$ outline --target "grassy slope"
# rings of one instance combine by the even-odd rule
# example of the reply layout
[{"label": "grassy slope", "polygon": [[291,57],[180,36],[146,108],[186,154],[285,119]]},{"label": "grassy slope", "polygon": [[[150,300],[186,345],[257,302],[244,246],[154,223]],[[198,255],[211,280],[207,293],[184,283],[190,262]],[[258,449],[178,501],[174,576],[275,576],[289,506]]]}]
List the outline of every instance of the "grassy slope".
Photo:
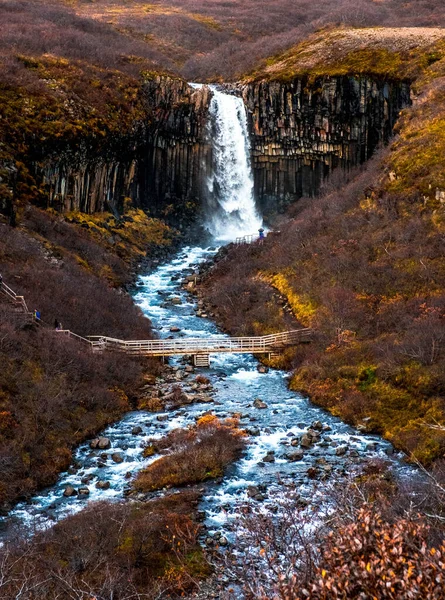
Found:
[{"label": "grassy slope", "polygon": [[[290,209],[289,222],[280,225],[281,235],[271,236],[263,246],[234,249],[209,278],[204,287],[205,295],[217,306],[226,327],[232,330],[259,333],[286,327],[283,317],[288,311],[273,298],[273,287],[280,292],[301,324],[314,327],[318,333],[316,342],[287,356],[287,365],[295,367],[292,388],[306,390],[314,401],[350,422],[381,433],[401,448],[426,463],[442,456],[445,448],[445,432],[434,426],[445,426],[445,326],[445,271],[443,257],[444,212],[442,199],[445,146],[441,125],[444,118],[445,66],[444,46],[441,42],[418,57],[424,67],[413,86],[418,98],[413,107],[404,111],[398,127],[399,136],[390,148],[344,182],[335,175],[319,199],[303,199]],[[242,297],[236,287],[238,279],[246,283],[246,295]]]}]

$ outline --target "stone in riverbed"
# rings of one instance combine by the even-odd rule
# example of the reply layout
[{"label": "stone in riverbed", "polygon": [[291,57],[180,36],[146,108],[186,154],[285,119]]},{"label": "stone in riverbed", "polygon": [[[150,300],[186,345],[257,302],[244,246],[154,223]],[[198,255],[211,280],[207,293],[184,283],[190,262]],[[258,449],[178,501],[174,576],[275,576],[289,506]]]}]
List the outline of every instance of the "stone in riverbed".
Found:
[{"label": "stone in riverbed", "polygon": [[170,326],[170,332],[180,332],[181,330],[180,328],[176,326],[172,326],[171,328]]},{"label": "stone in riverbed", "polygon": [[114,463],[120,464],[124,462],[124,458],[122,454],[120,453],[113,453],[111,456],[112,459]]},{"label": "stone in riverbed", "polygon": [[300,439],[296,437],[292,439],[290,443],[292,445],[290,446],[296,447],[300,443]]},{"label": "stone in riverbed", "polygon": [[338,446],[335,451],[335,453],[337,456],[341,456],[345,455],[348,448],[347,447],[347,446],[342,445],[344,446]]},{"label": "stone in riverbed", "polygon": [[105,481],[101,480],[97,482],[95,487],[98,489],[105,490],[109,489],[110,487],[110,483],[109,481]]},{"label": "stone in riverbed", "polygon": [[182,303],[182,302],[181,298],[177,297],[172,297],[174,298],[171,298],[170,302],[175,305],[181,305]]},{"label": "stone in riverbed", "polygon": [[269,372],[269,367],[268,367],[265,365],[259,364],[257,367],[257,371],[261,374],[265,374]]},{"label": "stone in riverbed", "polygon": [[131,430],[132,435],[140,435],[142,432],[143,431],[141,427],[139,426],[135,426],[137,427],[133,427],[132,432]]},{"label": "stone in riverbed", "polygon": [[260,432],[261,433],[259,428],[250,428],[246,430],[249,435],[254,436],[260,436]]},{"label": "stone in riverbed", "polygon": [[258,398],[257,397],[254,401],[253,406],[258,409],[267,409],[268,407],[268,405],[260,399]]},{"label": "stone in riverbed", "polygon": [[304,457],[304,453],[303,449],[299,449],[295,451],[285,455],[288,460],[292,462],[295,462],[300,460]]},{"label": "stone in riverbed", "polygon": [[300,440],[300,444],[302,448],[309,448],[311,447],[313,443],[313,438],[309,435],[304,433]]},{"label": "stone in riverbed", "polygon": [[81,479],[81,483],[85,485],[89,483],[93,480],[95,476],[92,474],[88,474]]},{"label": "stone in riverbed", "polygon": [[111,443],[109,439],[105,437],[100,437],[96,438],[90,442],[90,448],[93,449],[107,449],[111,447]]},{"label": "stone in riverbed", "polygon": [[312,429],[318,431],[322,431],[323,429],[323,424],[318,420],[319,421],[314,421],[311,426]]},{"label": "stone in riverbed", "polygon": [[77,495],[77,490],[72,486],[68,485],[65,489],[63,493],[63,496],[68,497],[72,497]]},{"label": "stone in riverbed", "polygon": [[262,458],[262,461],[266,463],[270,463],[275,462],[275,454],[273,451],[269,451],[266,456]]},{"label": "stone in riverbed", "polygon": [[79,488],[78,493],[79,498],[84,498],[88,496],[89,496],[90,492],[89,488],[85,486]]},{"label": "stone in riverbed", "polygon": [[316,479],[319,473],[318,469],[314,467],[310,467],[307,471],[307,475],[309,478],[310,479]]}]

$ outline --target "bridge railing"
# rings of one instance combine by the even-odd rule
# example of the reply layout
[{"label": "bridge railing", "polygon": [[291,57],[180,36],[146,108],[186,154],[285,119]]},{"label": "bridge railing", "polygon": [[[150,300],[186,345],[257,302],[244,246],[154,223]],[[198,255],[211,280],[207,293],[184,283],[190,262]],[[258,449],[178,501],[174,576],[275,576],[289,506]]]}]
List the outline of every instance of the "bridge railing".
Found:
[{"label": "bridge railing", "polygon": [[304,329],[258,337],[245,337],[223,338],[214,337],[208,338],[188,338],[153,340],[142,340],[126,341],[104,336],[89,336],[88,338],[95,348],[99,348],[137,354],[144,354],[171,355],[178,354],[240,352],[259,353],[294,344],[310,337],[313,331],[309,329]]}]

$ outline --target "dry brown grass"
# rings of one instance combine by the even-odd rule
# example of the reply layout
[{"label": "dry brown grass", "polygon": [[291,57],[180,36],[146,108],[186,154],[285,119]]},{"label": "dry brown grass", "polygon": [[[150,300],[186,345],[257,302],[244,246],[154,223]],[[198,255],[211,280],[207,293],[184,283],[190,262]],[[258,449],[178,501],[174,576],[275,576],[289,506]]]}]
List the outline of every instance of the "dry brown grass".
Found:
[{"label": "dry brown grass", "polygon": [[211,415],[201,418],[194,428],[173,431],[161,441],[153,442],[157,450],[166,450],[170,453],[157,460],[139,474],[134,483],[134,487],[137,491],[146,492],[164,488],[200,482],[223,475],[225,467],[238,458],[246,443],[244,435],[233,420],[220,421],[215,417]]}]

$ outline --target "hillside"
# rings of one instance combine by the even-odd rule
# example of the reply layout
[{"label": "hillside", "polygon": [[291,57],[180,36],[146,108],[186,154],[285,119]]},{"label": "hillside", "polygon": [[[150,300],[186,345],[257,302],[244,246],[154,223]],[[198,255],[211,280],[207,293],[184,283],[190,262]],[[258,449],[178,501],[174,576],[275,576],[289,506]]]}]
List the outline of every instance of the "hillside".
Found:
[{"label": "hillside", "polygon": [[[397,127],[398,138],[362,168],[347,174],[334,174],[324,187],[321,197],[300,199],[277,223],[280,233],[270,235],[264,244],[234,248],[209,274],[201,292],[218,309],[223,326],[235,334],[260,334],[285,329],[289,311],[301,325],[313,327],[317,333],[317,342],[288,356],[285,365],[294,369],[291,388],[306,391],[313,401],[366,430],[379,432],[413,457],[427,464],[443,455],[445,447],[444,327],[443,210],[443,158],[445,150],[443,136],[445,77],[444,45],[441,41],[418,54],[417,75],[413,75],[415,98],[414,106],[404,110]],[[269,74],[295,67],[294,57],[267,66]],[[342,63],[328,71],[344,73]],[[277,291],[283,300],[277,302]]]},{"label": "hillside", "polygon": [[189,80],[235,80],[255,68],[261,59],[280,54],[325,26],[380,27],[440,27],[445,25],[445,10],[441,0],[432,0],[425,2],[394,0],[360,0],[354,3],[350,0],[310,2],[306,0],[277,0],[273,3],[255,0],[232,0],[228,2],[191,0],[158,0],[146,3],[131,0],[123,4],[115,0],[102,0],[92,3],[88,1],[8,0],[2,4],[2,30],[0,37],[1,69],[14,77],[21,77],[23,71],[14,54],[16,52],[36,57],[48,54],[69,59],[87,59],[106,68],[122,70],[135,74],[147,65],[151,68],[174,71]]}]

